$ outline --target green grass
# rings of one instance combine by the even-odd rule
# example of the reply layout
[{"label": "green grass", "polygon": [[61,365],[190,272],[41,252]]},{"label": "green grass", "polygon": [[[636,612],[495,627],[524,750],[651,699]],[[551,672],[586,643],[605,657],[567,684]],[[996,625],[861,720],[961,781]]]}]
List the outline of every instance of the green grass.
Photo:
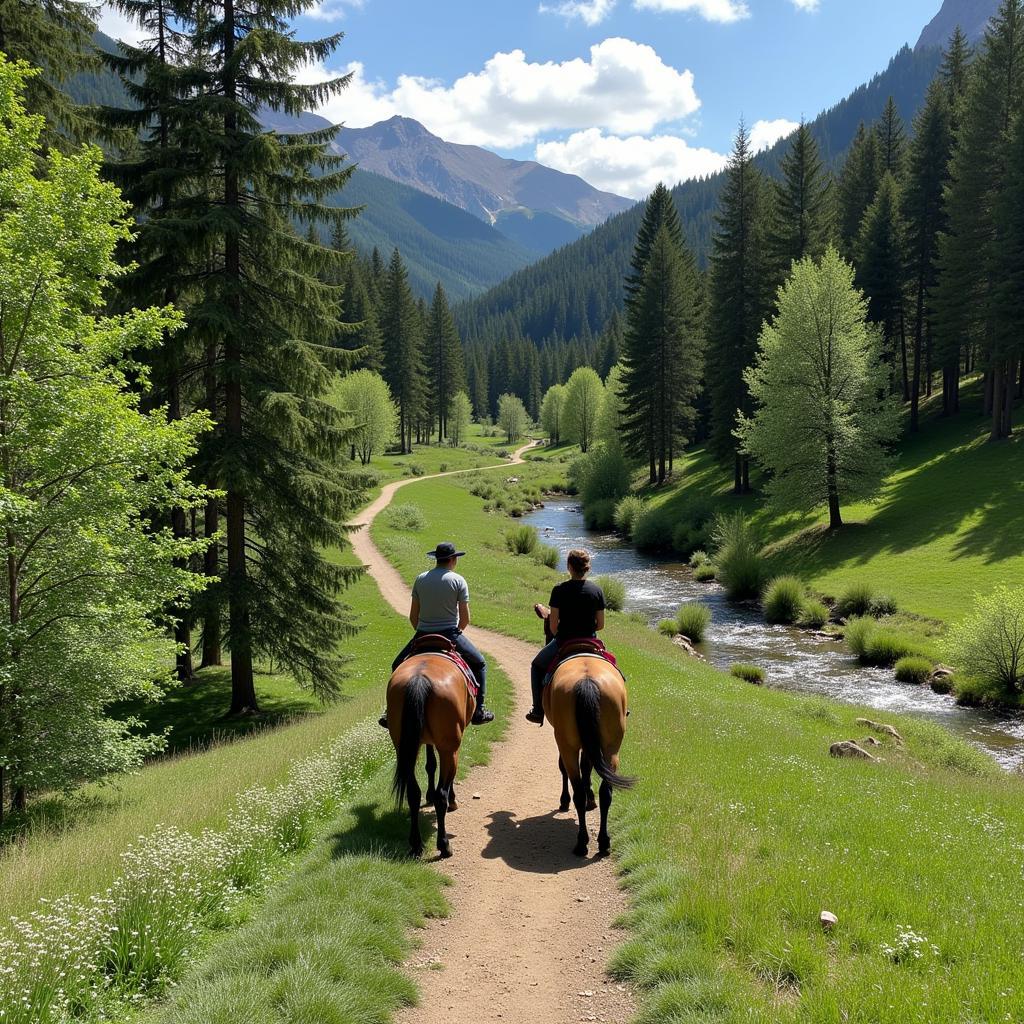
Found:
[{"label": "green grass", "polygon": [[893,596],[901,608],[952,623],[966,613],[965,597],[975,591],[987,593],[1000,584],[1012,585],[1024,577],[1024,547],[1018,541],[1024,533],[1024,431],[1010,440],[994,444],[987,442],[988,420],[981,414],[979,388],[976,381],[966,388],[960,416],[941,420],[935,400],[925,406],[921,432],[901,442],[897,469],[887,482],[877,503],[849,505],[842,510],[846,524],[839,532],[826,530],[827,515],[778,515],[765,508],[758,495],[737,498],[730,493],[731,475],[723,471],[703,448],[689,453],[678,463],[679,483],[651,492],[650,502],[667,510],[677,522],[699,503],[728,511],[746,509],[769,544],[773,573],[796,573],[816,591],[836,596],[850,583],[862,581]]},{"label": "green grass", "polygon": [[[614,798],[611,841],[634,907],[627,920],[635,935],[614,957],[615,973],[639,986],[641,1024],[679,1024],[684,1021],[826,1024],[842,1020],[890,1024],[1014,1020],[1024,1013],[1016,926],[1024,900],[1019,894],[1019,846],[1024,829],[1021,781],[1003,774],[988,757],[931,723],[749,685],[688,659],[666,639],[613,612],[605,635],[629,678],[632,715],[623,751],[623,770],[640,778],[637,790]],[[426,535],[455,516],[472,555],[464,561],[476,622],[541,643],[530,604],[551,582],[536,566],[527,573],[500,545],[501,522],[455,483],[423,484],[417,494],[427,518]],[[860,715],[893,723],[905,737],[905,747],[884,739],[877,765],[829,758],[832,741],[865,736]],[[381,527],[374,534],[406,573],[420,568],[419,548]],[[838,928],[826,935],[818,920],[826,908],[839,916]],[[924,937],[921,959],[911,956],[915,935]]]}]

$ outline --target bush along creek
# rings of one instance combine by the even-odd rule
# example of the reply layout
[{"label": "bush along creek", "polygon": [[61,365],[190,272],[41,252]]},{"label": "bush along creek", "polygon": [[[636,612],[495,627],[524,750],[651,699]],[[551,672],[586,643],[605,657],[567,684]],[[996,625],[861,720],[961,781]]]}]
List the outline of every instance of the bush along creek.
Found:
[{"label": "bush along creek", "polygon": [[[741,514],[707,523],[701,547],[685,562],[640,551],[627,538],[645,530],[642,501],[626,499],[615,509],[615,529],[589,529],[578,499],[554,494],[542,508],[527,513],[521,521],[536,528],[540,546],[556,548],[562,556],[572,547],[585,546],[595,553],[594,572],[608,576],[624,590],[623,607],[641,623],[673,635],[681,648],[753,683],[816,694],[887,711],[912,713],[943,725],[987,751],[1007,770],[1024,770],[1024,714],[998,700],[998,689],[955,674],[941,660],[954,637],[941,637],[941,623],[900,613],[892,600],[863,581],[826,600],[809,593],[802,581],[789,575],[769,578],[756,540]],[[981,651],[985,644],[977,635],[1000,609],[983,608],[957,628]]]}]

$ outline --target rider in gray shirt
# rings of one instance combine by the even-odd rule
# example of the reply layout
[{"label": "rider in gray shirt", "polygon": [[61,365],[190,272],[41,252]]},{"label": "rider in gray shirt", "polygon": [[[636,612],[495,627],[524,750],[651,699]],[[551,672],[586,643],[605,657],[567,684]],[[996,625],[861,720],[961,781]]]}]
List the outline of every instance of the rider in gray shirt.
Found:
[{"label": "rider in gray shirt", "polygon": [[[485,707],[486,681],[486,664],[482,655],[463,632],[470,622],[468,586],[465,579],[455,571],[459,557],[466,553],[457,551],[451,542],[441,542],[428,556],[436,559],[437,565],[417,577],[413,586],[409,619],[416,632],[414,636],[394,661],[392,671],[407,657],[413,644],[418,637],[427,634],[440,634],[451,640],[472,671],[478,685],[477,707],[471,722],[478,725],[493,721],[494,714]],[[386,728],[386,715],[380,721]]]}]

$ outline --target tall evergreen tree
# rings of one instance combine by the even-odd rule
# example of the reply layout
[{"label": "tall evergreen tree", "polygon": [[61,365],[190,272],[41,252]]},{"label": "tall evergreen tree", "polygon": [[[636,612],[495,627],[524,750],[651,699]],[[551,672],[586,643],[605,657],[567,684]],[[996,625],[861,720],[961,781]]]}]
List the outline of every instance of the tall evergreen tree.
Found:
[{"label": "tall evergreen tree", "polygon": [[[948,165],[952,147],[948,93],[943,81],[937,79],[930,88],[926,102],[915,120],[913,141],[910,148],[907,170],[907,183],[903,198],[904,219],[907,227],[907,248],[909,276],[913,290],[914,341],[910,396],[911,405],[910,431],[918,430],[922,361],[926,339],[931,337],[930,325],[931,311],[927,297],[938,279],[938,238],[945,225],[943,192],[948,179]],[[951,391],[948,379],[944,374],[944,395]]]},{"label": "tall evergreen tree", "polygon": [[838,180],[838,230],[841,247],[845,255],[852,257],[864,215],[874,199],[881,180],[877,133],[861,124],[850,148]]},{"label": "tall evergreen tree", "polygon": [[898,181],[902,178],[906,148],[906,130],[893,98],[889,96],[880,120],[876,127],[878,146],[879,171],[882,176],[888,172]]},{"label": "tall evergreen tree", "polygon": [[792,264],[808,257],[818,259],[824,252],[832,233],[832,203],[830,178],[822,163],[815,140],[805,120],[801,122],[781,163],[782,178],[773,183],[774,200],[767,240],[768,251],[774,265],[776,285],[788,278]]},{"label": "tall evergreen tree", "polygon": [[995,440],[1010,435],[1011,411],[1019,349],[998,322],[999,306],[992,301],[1010,269],[1004,266],[1003,226],[1000,222],[1001,194],[1009,184],[1012,130],[1024,107],[1024,3],[1020,0],[1003,0],[971,69],[950,169],[950,180],[946,193],[947,231],[940,238],[940,274],[935,296],[936,325],[944,350],[951,352],[962,344],[975,345],[982,351],[986,367],[986,399],[992,417],[991,436]]},{"label": "tall evergreen tree", "polygon": [[427,377],[430,389],[430,398],[438,433],[438,443],[442,442],[447,435],[447,417],[454,396],[465,389],[466,381],[462,344],[455,326],[444,290],[438,282],[428,316],[426,333],[428,358],[427,365]]},{"label": "tall evergreen tree", "polygon": [[663,183],[659,183],[648,198],[645,207],[644,216],[635,241],[628,274],[625,281],[625,306],[627,314],[643,286],[644,273],[658,232],[665,227],[673,243],[682,248],[684,244],[684,237],[677,210],[670,191]]},{"label": "tall evergreen tree", "polygon": [[765,188],[763,177],[754,164],[747,131],[742,123],[729,164],[727,179],[721,197],[712,248],[707,337],[707,380],[712,402],[710,442],[718,457],[734,462],[734,489],[738,494],[749,490],[749,459],[740,449],[734,434],[738,414],[750,414],[750,399],[743,373],[755,358],[759,333],[770,306],[770,268],[765,245]]},{"label": "tall evergreen tree", "polygon": [[399,432],[402,452],[411,452],[414,431],[424,398],[425,370],[423,364],[421,337],[422,325],[418,308],[409,283],[407,270],[396,247],[384,277],[382,290],[380,324],[384,356],[384,376],[399,407]]},{"label": "tall evergreen tree", "polygon": [[958,25],[944,53],[940,74],[941,79],[946,88],[949,111],[950,129],[954,139],[959,129],[961,109],[966,92],[973,51],[967,37],[962,28]]}]

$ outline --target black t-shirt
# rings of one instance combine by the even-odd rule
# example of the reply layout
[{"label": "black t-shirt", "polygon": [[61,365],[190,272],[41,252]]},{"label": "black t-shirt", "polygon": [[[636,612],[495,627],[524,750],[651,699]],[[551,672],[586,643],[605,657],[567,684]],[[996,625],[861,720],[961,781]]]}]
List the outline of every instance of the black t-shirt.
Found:
[{"label": "black t-shirt", "polygon": [[593,636],[596,629],[596,613],[605,609],[605,600],[603,592],[600,587],[586,580],[577,580],[571,579],[553,587],[549,603],[552,608],[557,608],[559,612],[559,621],[557,635],[559,641]]}]

